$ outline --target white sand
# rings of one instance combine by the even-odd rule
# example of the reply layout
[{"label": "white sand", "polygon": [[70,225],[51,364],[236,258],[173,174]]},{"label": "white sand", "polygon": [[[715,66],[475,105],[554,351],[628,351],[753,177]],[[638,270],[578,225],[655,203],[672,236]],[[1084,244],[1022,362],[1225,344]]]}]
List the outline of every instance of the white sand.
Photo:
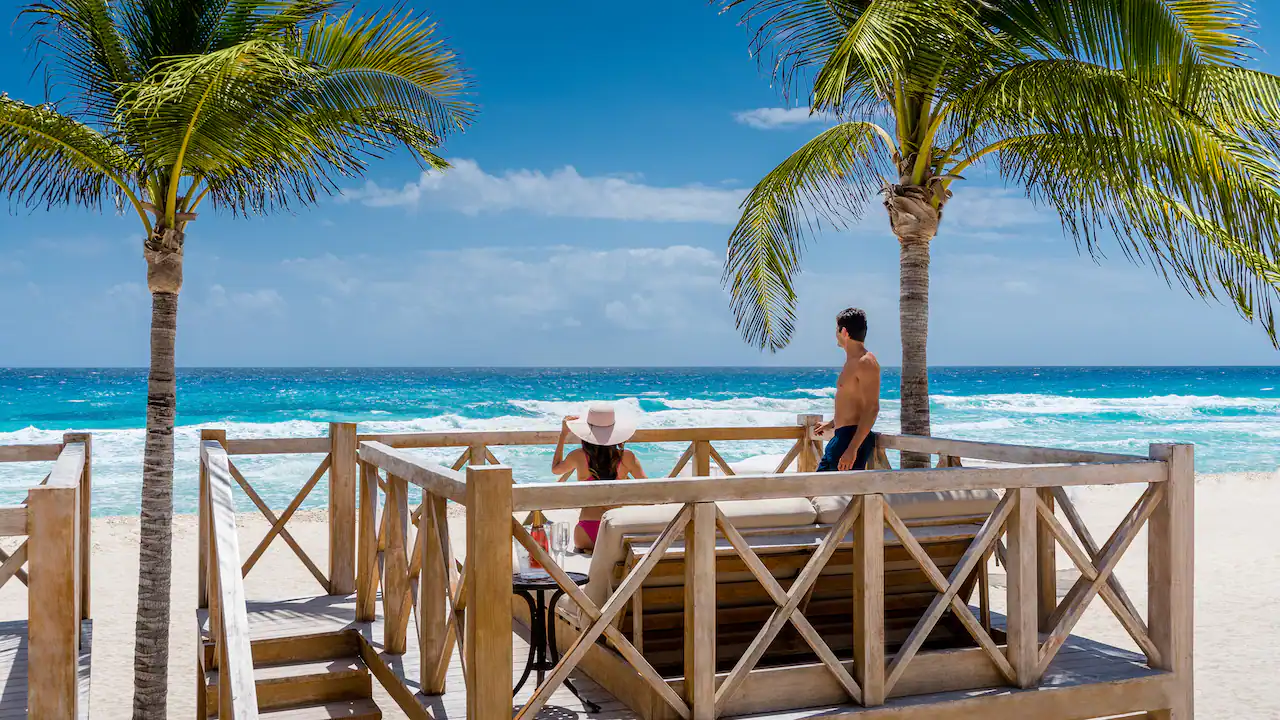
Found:
[{"label": "white sand", "polygon": [[[1280,717],[1280,694],[1274,691],[1274,678],[1280,677],[1280,616],[1275,608],[1280,607],[1280,532],[1280,473],[1248,473],[1200,477],[1197,487],[1196,656],[1196,709],[1202,718],[1249,718]],[[137,565],[137,520],[133,518],[95,518],[93,525],[93,613],[95,626],[92,702],[93,718],[128,718],[132,692],[132,663]],[[185,720],[194,717],[196,536],[195,517],[183,515],[176,520],[169,716]],[[319,586],[279,539],[246,579],[247,594],[254,598],[295,597],[321,593]],[[1136,499],[1136,488],[1090,488],[1072,495],[1096,537],[1104,540]],[[323,569],[327,537],[324,512],[300,512],[289,523],[290,530]],[[1116,645],[1136,649],[1101,601],[1096,599],[1075,632]],[[1145,536],[1126,555],[1117,572],[1138,608],[1145,608]],[[20,583],[11,580],[0,593],[0,620],[26,618],[26,595]],[[259,515],[241,519],[241,554],[246,557],[269,526]],[[387,719],[404,717],[384,695],[379,699]],[[1059,569],[1073,568],[1068,558],[1060,553]],[[1072,572],[1065,570],[1061,579],[1069,581]]]}]

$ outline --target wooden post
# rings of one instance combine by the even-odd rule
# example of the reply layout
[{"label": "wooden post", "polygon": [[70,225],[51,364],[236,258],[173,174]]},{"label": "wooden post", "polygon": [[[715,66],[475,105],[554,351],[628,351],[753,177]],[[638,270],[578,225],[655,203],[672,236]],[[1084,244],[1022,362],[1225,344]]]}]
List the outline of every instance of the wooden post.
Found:
[{"label": "wooden post", "polygon": [[357,503],[357,428],[355,423],[329,423],[330,449],[329,496],[329,595],[346,595],[355,592]]},{"label": "wooden post", "polygon": [[884,598],[884,499],[882,495],[874,494],[852,500],[864,504],[853,526],[853,602],[854,670],[855,678],[861,687],[865,706],[881,706],[885,700],[885,621]]},{"label": "wooden post", "polygon": [[699,440],[694,442],[693,468],[692,472],[694,477],[710,477],[711,473],[710,445],[708,441]]},{"label": "wooden post", "polygon": [[362,622],[372,622],[376,616],[376,598],[379,576],[379,568],[377,559],[378,547],[378,492],[377,469],[362,461],[359,465],[359,483],[360,487],[358,535],[358,562],[356,620]]},{"label": "wooden post", "polygon": [[[684,544],[686,551],[685,568],[684,667],[684,682],[685,698],[692,711],[692,720],[712,720],[716,717],[715,708],[716,617],[717,610],[715,554],[716,508],[713,502],[696,503],[685,530]],[[700,443],[700,447],[707,447],[706,443]]]},{"label": "wooden post", "polygon": [[[1052,632],[1052,618],[1057,605],[1057,578],[1056,559],[1057,549],[1056,540],[1051,531],[1047,521],[1038,517],[1037,526],[1037,564],[1038,628],[1041,633]],[[1041,488],[1036,491],[1040,499],[1044,501],[1051,511],[1055,506],[1053,488]]]},{"label": "wooden post", "polygon": [[31,489],[29,493],[29,571],[28,711],[30,717],[52,720],[75,720],[78,716],[78,647],[80,624],[77,558],[79,554],[79,505],[75,486],[56,486],[51,484]]},{"label": "wooden post", "polygon": [[466,582],[467,604],[465,642],[467,689],[467,719],[472,720],[510,720],[512,716],[511,687],[513,662],[511,601],[512,597],[512,472],[509,467],[497,465],[472,465],[467,469],[466,508],[467,565]]},{"label": "wooden post", "polygon": [[[210,591],[209,576],[212,563],[210,556],[211,550],[211,511],[209,506],[207,468],[202,454],[199,464],[198,489],[198,608],[209,608]],[[225,447],[226,430],[202,429],[200,442],[217,441]]]},{"label": "wooden post", "polygon": [[1149,713],[1151,720],[1189,720],[1194,714],[1193,647],[1194,615],[1194,446],[1189,444],[1150,445],[1150,458],[1168,462],[1168,477],[1164,499],[1155,510],[1148,523],[1148,620],[1151,639],[1160,651],[1163,669],[1175,673],[1170,707]]},{"label": "wooden post", "polygon": [[1008,659],[1014,670],[1019,687],[1031,688],[1039,679],[1036,673],[1038,662],[1039,619],[1037,608],[1038,587],[1037,570],[1037,529],[1036,492],[1035,488],[1017,488],[1005,491],[1016,495],[1013,509],[1007,523],[1008,546],[1006,560],[1008,597],[1007,610]]},{"label": "wooden post", "polygon": [[406,618],[410,610],[410,593],[406,544],[407,522],[407,482],[402,478],[388,472],[385,514],[387,521],[387,539],[383,562],[383,602],[385,615],[384,632],[384,651],[393,654],[402,654],[407,650]]},{"label": "wooden post", "polygon": [[92,487],[91,473],[92,469],[92,437],[90,433],[66,433],[63,437],[63,444],[77,442],[84,444],[84,464],[79,489],[79,521],[80,611],[80,619],[91,619],[91,521]]},{"label": "wooden post", "polygon": [[468,466],[479,466],[487,464],[487,447],[483,444],[474,444],[469,447],[468,458]]},{"label": "wooden post", "polygon": [[820,442],[816,436],[816,427],[822,423],[822,416],[817,414],[799,414],[796,422],[804,428],[804,434],[800,451],[797,457],[797,472],[812,472],[816,471],[820,458],[814,450],[814,442]]},{"label": "wooden post", "polygon": [[445,498],[424,491],[422,510],[418,525],[420,574],[419,578],[418,619],[420,658],[420,684],[425,695],[442,695],[445,691],[444,677],[436,677],[434,670],[440,658],[446,651],[448,609],[446,599],[450,594],[449,576],[441,559],[443,550],[440,541],[441,533],[437,523],[444,523],[447,510]]}]

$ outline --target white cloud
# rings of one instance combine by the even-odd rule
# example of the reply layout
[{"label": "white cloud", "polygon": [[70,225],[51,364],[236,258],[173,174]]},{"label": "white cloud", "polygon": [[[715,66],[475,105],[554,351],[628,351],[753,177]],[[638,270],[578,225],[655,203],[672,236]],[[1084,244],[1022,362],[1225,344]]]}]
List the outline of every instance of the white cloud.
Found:
[{"label": "white cloud", "polygon": [[517,326],[509,331],[519,333],[549,329],[572,331],[608,324],[628,329],[673,330],[685,328],[725,311],[726,305],[719,283],[721,257],[704,247],[676,246],[601,250],[566,246],[531,248],[502,247],[428,251],[393,260],[360,255],[341,258],[331,254],[285,261],[284,268],[314,284],[324,303],[327,298],[353,309],[416,326],[442,327],[455,324],[474,329],[476,322],[495,327]]},{"label": "white cloud", "polygon": [[813,113],[809,107],[782,108],[761,108],[733,113],[736,121],[754,128],[768,130],[789,128],[804,125],[832,122],[832,118],[824,113]]},{"label": "white cloud", "polygon": [[487,173],[473,159],[452,160],[453,168],[444,172],[429,171],[399,189],[383,188],[370,181],[361,188],[345,191],[345,197],[373,207],[434,207],[451,209],[470,215],[511,211],[524,211],[547,216],[630,220],[732,224],[738,220],[738,206],[748,190],[695,184],[669,187],[646,184],[636,175],[584,176],[570,165],[548,173],[527,169],[507,170],[498,175]]},{"label": "white cloud", "polygon": [[[964,231],[987,230],[999,235],[1007,235],[1020,228],[1024,229],[1034,225],[1058,225],[1058,219],[1051,210],[1038,208],[1018,189],[995,187],[967,186],[961,181],[951,186],[954,195],[945,206],[943,223],[939,235],[946,233],[949,228]],[[1059,232],[1052,235],[1055,240],[1061,236]]]},{"label": "white cloud", "polygon": [[283,313],[285,302],[279,292],[273,289],[261,289],[250,291],[229,292],[221,284],[216,284],[210,287],[206,303],[209,307],[222,309],[227,308],[249,313],[260,314],[279,315]]}]

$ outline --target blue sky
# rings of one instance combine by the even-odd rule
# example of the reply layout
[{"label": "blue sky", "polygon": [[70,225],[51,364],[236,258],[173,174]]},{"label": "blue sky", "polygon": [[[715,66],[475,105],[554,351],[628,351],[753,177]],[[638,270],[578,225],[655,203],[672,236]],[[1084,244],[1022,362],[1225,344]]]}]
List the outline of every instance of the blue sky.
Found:
[{"label": "blue sky", "polygon": [[[834,313],[849,304],[865,307],[872,318],[869,342],[887,364],[897,364],[897,246],[878,207],[854,229],[822,235],[805,259],[798,335],[790,348],[772,356],[741,343],[718,280],[724,245],[745,189],[820,128],[789,112],[747,52],[747,32],[702,0],[654,0],[643,4],[440,1],[412,6],[431,13],[474,75],[480,111],[474,126],[444,149],[456,167],[449,175],[424,177],[411,160],[397,156],[374,164],[366,181],[348,183],[346,195],[291,214],[245,220],[204,214],[188,228],[186,282],[180,304],[179,365],[826,365],[839,360],[830,334]],[[934,246],[930,360],[934,365],[1274,364],[1280,359],[1260,329],[1239,319],[1231,309],[1189,298],[1147,269],[1128,265],[1115,245],[1102,265],[1080,256],[1050,215],[980,171],[959,185]],[[37,211],[9,207],[0,224],[0,366],[145,365],[149,310],[137,219],[77,210]],[[32,78],[24,24],[11,22],[22,4],[0,0],[0,90],[30,101],[42,100],[41,78]],[[1257,42],[1274,46],[1280,11],[1263,8]],[[1273,57],[1263,56],[1262,68],[1280,70]]]}]

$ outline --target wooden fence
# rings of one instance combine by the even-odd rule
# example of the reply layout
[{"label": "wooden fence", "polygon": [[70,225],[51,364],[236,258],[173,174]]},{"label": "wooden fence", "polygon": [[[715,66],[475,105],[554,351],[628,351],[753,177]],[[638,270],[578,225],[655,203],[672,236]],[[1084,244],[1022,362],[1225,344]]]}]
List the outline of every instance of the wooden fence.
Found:
[{"label": "wooden fence", "polygon": [[[199,578],[204,606],[208,610],[209,636],[214,645],[213,668],[203,668],[204,652],[199,652],[198,671],[204,673],[207,669],[218,669],[218,717],[233,720],[257,720],[258,708],[243,576],[240,560],[232,486],[232,467],[223,446],[216,440],[202,441],[200,463],[200,486],[201,512],[200,537],[201,559],[205,561]],[[203,708],[205,700],[202,692],[197,700]]]},{"label": "wooden fence", "polygon": [[[0,446],[0,462],[54,462],[50,473],[37,485],[30,488],[24,501],[17,505],[0,507],[0,537],[23,536],[27,537],[11,555],[0,550],[0,587],[12,580],[26,584],[28,594],[27,636],[30,640],[26,659],[27,709],[29,717],[56,720],[69,720],[87,715],[87,695],[82,699],[80,663],[82,639],[86,638],[90,619],[91,477],[91,437],[87,434],[67,433],[62,443]],[[23,677],[15,666],[8,671],[20,683]]]},{"label": "wooden fence", "polygon": [[[963,688],[1037,686],[1088,607],[1099,597],[1159,673],[1090,694],[1031,693],[1012,717],[1087,717],[1149,710],[1154,718],[1191,717],[1193,460],[1191,445],[1154,445],[1142,456],[881,434],[873,471],[814,474],[820,451],[816,416],[802,416],[794,427],[640,429],[628,443],[689,443],[665,479],[515,485],[494,451],[506,446],[553,445],[558,431],[449,432],[406,434],[358,434],[354,425],[332,424],[329,438],[235,440],[206,430],[229,454],[316,453],[325,459],[279,517],[255,500],[273,526],[264,543],[279,535],[306,561],[284,526],[324,472],[330,472],[330,576],[316,578],[332,593],[356,592],[357,620],[372,621],[382,592],[384,649],[403,653],[412,614],[416,612],[422,689],[427,694],[441,694],[452,653],[462,653],[467,688],[498,687],[512,681],[511,543],[517,541],[542,563],[580,610],[586,626],[516,717],[532,719],[566,678],[592,654],[603,636],[669,716],[699,719],[766,711],[797,694],[875,707],[894,697]],[[530,537],[512,515],[537,510],[663,503],[684,506],[603,603],[593,603]],[[855,496],[790,588],[782,588],[716,503],[845,494]],[[659,675],[615,624],[665,550],[682,537],[685,547],[685,677],[675,679]],[[1001,499],[951,573],[944,576],[885,498],[893,494],[980,489],[1001,491]],[[719,533],[778,605],[758,638],[729,672],[716,672],[714,540]],[[851,530],[854,540],[853,662],[839,660],[806,624],[798,600]],[[937,595],[895,654],[886,657],[883,552],[886,530],[918,565]],[[1070,486],[1140,484],[1144,491],[1117,528],[1100,544],[1064,490]],[[1005,626],[998,634],[970,611],[959,591],[993,552],[1001,553],[1008,572]],[[714,466],[726,476],[735,474],[715,445],[742,440],[790,440],[793,446],[771,474],[711,477]],[[794,624],[821,662],[816,666],[758,669],[759,651],[786,624]],[[1116,567],[1143,528],[1148,534],[1148,605],[1144,619],[1115,575]],[[974,648],[947,653],[922,649],[931,629],[949,612],[973,639]],[[504,693],[474,692],[467,694],[469,718],[510,718],[512,709]],[[891,470],[886,450],[937,455],[935,469]],[[1060,603],[1056,591],[1056,546],[1069,557],[1081,575]],[[454,552],[446,509],[450,501],[466,507],[466,551]],[[423,461],[405,448],[459,448],[457,460],[447,466]],[[231,477],[254,499],[251,486],[227,460]],[[962,458],[999,462],[1000,467],[963,467]],[[688,466],[693,477],[677,477]]]},{"label": "wooden fence", "polygon": [[[531,719],[604,637],[673,716],[702,719],[779,709],[799,692],[874,707],[895,696],[1004,684],[1017,688],[1036,687],[1092,601],[1100,597],[1159,673],[1117,688],[1100,684],[1094,693],[1031,694],[1018,711],[1022,717],[1088,717],[1149,710],[1153,717],[1191,717],[1193,459],[1191,445],[1153,445],[1147,457],[890,435],[882,435],[879,448],[939,455],[939,469],[845,473],[797,473],[707,478],[712,461],[732,475],[710,443],[735,439],[796,439],[788,458],[806,471],[817,461],[810,417],[797,428],[712,428],[641,431],[631,442],[688,440],[690,446],[670,475],[691,459],[696,477],[513,485],[509,467],[477,464],[460,471],[466,459],[493,460],[492,445],[553,443],[555,433],[531,432],[369,437],[360,443],[361,502],[359,592],[365,619],[372,619],[381,551],[388,651],[403,648],[410,611],[417,605],[424,692],[439,694],[451,651],[461,645],[468,689],[497,687],[511,681],[511,540],[521,543],[550,573],[588,622],[516,718]],[[683,506],[603,604],[593,603],[512,516],[526,511],[665,503]],[[789,590],[779,585],[717,502],[853,494],[854,498]],[[662,677],[615,625],[629,602],[672,543],[683,536],[685,550],[685,677]],[[884,496],[888,494],[980,489],[1002,490],[1002,497],[949,577],[942,574]],[[724,537],[778,605],[774,614],[730,672],[716,672],[715,535]],[[807,588],[850,530],[854,539],[854,662],[841,662],[796,610]],[[937,593],[902,646],[886,657],[883,550],[886,529],[896,536]],[[1007,539],[1007,618],[999,643],[958,593],[1003,537]],[[1065,491],[1068,486],[1141,484],[1145,491],[1104,543],[1098,544]],[[793,623],[821,661],[819,677],[812,667],[755,669],[755,664],[779,627]],[[1148,531],[1148,606],[1145,621],[1113,573],[1142,528]],[[922,651],[931,630],[949,610],[976,643],[972,651]],[[447,500],[466,506],[466,565],[459,571],[448,537]],[[502,693],[470,692],[468,718],[510,718],[510,701]],[[396,448],[448,445],[467,447],[453,468],[423,462]],[[1056,592],[1055,546],[1060,544],[1081,575],[1060,603]],[[423,491],[414,550],[408,551],[410,485]],[[961,467],[960,457],[1022,465],[1005,467]],[[387,497],[380,524],[375,519],[379,487]]]}]

